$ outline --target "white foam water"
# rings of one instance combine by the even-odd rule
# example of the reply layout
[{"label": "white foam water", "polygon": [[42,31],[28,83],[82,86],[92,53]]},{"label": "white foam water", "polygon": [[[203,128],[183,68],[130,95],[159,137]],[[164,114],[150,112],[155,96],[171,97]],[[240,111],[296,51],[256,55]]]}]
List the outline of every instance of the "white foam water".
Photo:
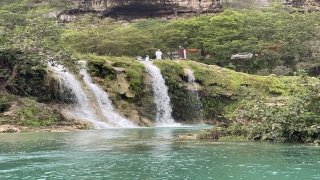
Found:
[{"label": "white foam water", "polygon": [[90,77],[85,69],[82,69],[79,73],[83,75],[83,78],[85,82],[94,95],[99,108],[101,109],[103,115],[107,118],[110,123],[116,127],[127,127],[125,128],[132,127],[137,127],[137,126],[127,119],[123,117],[122,117],[116,112],[108,95],[105,91],[95,84],[92,81]]},{"label": "white foam water", "polygon": [[202,104],[198,95],[198,91],[197,86],[195,82],[195,77],[192,70],[190,69],[186,69],[188,77],[188,86],[189,102],[191,109],[192,107],[193,113],[196,113],[197,117],[203,125],[203,113]]},{"label": "white foam water", "polygon": [[160,69],[156,66],[152,64],[152,61],[144,61],[142,62],[148,71],[152,78],[152,82],[154,94],[154,101],[156,105],[156,124],[154,125],[158,126],[171,127],[180,126],[180,124],[174,122],[174,120],[171,115],[172,111],[172,109],[170,105],[170,98],[168,94],[168,89],[162,76],[161,73]]},{"label": "white foam water", "polygon": [[87,121],[92,123],[95,129],[101,129],[113,127],[102,121],[96,116],[94,108],[90,105],[89,100],[87,96],[82,89],[80,82],[74,77],[74,75],[64,70],[63,66],[59,65],[55,66],[51,66],[49,62],[51,69],[53,69],[58,76],[60,85],[60,88],[64,86],[71,90],[74,94],[76,98],[76,100],[75,98],[76,104],[71,108],[73,109],[65,109],[64,111],[76,119],[79,119]]},{"label": "white foam water", "polygon": [[[81,82],[76,79],[74,75],[64,70],[63,66],[59,65],[55,66],[49,66],[55,71],[59,78],[60,87],[67,87],[75,96],[75,100],[76,104],[69,110],[65,109],[66,114],[67,113],[76,119],[81,119],[92,123],[95,129],[102,129],[116,127],[126,128],[137,127],[135,124],[125,118],[121,117],[115,110],[109,97],[107,93],[97,85],[93,83],[90,77],[85,69],[80,69],[80,74],[83,75],[83,79],[89,90],[85,92],[81,86]],[[89,100],[88,95],[89,95],[95,98]],[[98,115],[101,111],[102,116]],[[85,63],[81,62],[83,64]]]}]

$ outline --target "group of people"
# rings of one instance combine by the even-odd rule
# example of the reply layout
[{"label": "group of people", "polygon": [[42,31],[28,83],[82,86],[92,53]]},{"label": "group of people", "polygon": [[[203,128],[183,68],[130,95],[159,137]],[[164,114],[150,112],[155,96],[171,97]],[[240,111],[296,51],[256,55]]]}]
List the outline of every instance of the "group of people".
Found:
[{"label": "group of people", "polygon": [[[180,59],[186,59],[186,50],[181,46],[179,46],[178,52]],[[137,55],[137,60],[144,61],[151,61],[153,60],[149,58],[149,55],[145,55],[147,56],[143,59],[140,55],[138,57]],[[155,54],[156,55],[156,59],[159,60],[163,59],[162,58],[162,51],[161,53],[160,49],[158,49]]]},{"label": "group of people", "polygon": [[[147,61],[151,61],[153,60],[149,58],[149,55],[146,55],[145,59],[141,59],[143,58],[139,55],[138,57],[137,55],[137,60],[144,61],[142,60]],[[155,54],[156,55],[156,59],[163,59],[161,58],[162,56],[162,51],[161,53],[160,49],[158,49]]]},{"label": "group of people", "polygon": [[152,61],[152,58],[151,60],[147,54],[146,57],[143,59],[139,54],[137,57],[137,60],[142,61]]}]

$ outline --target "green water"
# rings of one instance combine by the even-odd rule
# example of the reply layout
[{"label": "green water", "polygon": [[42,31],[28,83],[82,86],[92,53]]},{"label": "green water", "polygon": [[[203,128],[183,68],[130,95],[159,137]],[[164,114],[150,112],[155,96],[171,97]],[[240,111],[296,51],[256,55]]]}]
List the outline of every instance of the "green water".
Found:
[{"label": "green water", "polygon": [[93,130],[80,132],[58,133],[32,133],[0,134],[0,179],[47,180],[54,180],[58,179],[69,180],[130,179],[138,179],[147,180],[160,179],[195,180],[210,179],[219,180],[232,179],[255,180],[263,179],[284,180],[297,180],[320,179],[320,147],[300,144],[285,144],[250,142],[220,142],[208,141],[204,142],[180,140],[175,137],[181,132],[194,132],[203,127],[182,127],[178,128],[149,128]]}]

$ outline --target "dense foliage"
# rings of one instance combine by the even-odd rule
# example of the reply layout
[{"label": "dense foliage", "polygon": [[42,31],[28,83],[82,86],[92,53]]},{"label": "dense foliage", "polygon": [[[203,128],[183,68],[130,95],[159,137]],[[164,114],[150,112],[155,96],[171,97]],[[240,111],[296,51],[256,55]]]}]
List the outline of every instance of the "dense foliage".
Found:
[{"label": "dense foliage", "polygon": [[[242,5],[248,6],[244,3],[253,3],[249,0],[239,4],[233,1],[226,1],[225,6],[231,8],[218,15],[199,16],[188,19],[177,19],[170,22],[162,19],[143,19],[129,25],[125,25],[108,18],[101,19],[89,14],[79,19],[75,22],[68,24],[65,31],[63,44],[78,52],[112,56],[144,56],[148,54],[151,58],[155,57],[154,53],[159,47],[164,53],[163,58],[172,58],[171,52],[175,52],[180,44],[187,49],[201,49],[201,54],[189,54],[188,58],[194,60],[229,68],[248,73],[264,75],[272,74],[281,75],[293,75],[294,71],[301,69],[306,71],[311,75],[319,75],[319,53],[317,48],[319,44],[319,28],[318,17],[320,12],[302,13],[285,7],[278,3],[274,3],[272,7],[261,9],[254,9],[230,10]],[[0,16],[2,28],[13,28],[17,25],[24,25],[29,22],[25,21],[26,17],[33,17],[55,9],[64,9],[72,6],[72,2],[59,0],[51,1],[46,4],[35,0],[16,0],[14,1],[1,1]],[[250,59],[231,60],[230,56],[240,52],[249,52],[257,56]],[[206,54],[210,55],[205,59]]]},{"label": "dense foliage", "polygon": [[[272,74],[281,75],[293,75],[293,72],[302,69],[313,75],[318,75],[319,58],[318,53],[319,38],[320,33],[318,20],[319,12],[303,13],[293,12],[280,5],[275,3],[273,7],[262,9],[244,10],[240,11],[226,10],[219,15],[211,15],[195,17],[188,19],[180,19],[169,22],[159,19],[153,19],[141,20],[131,25],[123,25],[110,19],[98,19],[91,16],[86,16],[72,24],[69,24],[64,43],[79,52],[94,53],[101,55],[106,55],[119,56],[123,55],[130,56],[135,56],[139,55],[144,56],[149,54],[152,59],[157,48],[160,48],[164,54],[164,58],[170,58],[170,52],[177,51],[177,47],[181,45],[187,49],[201,49],[201,55],[197,54],[189,54],[188,59],[199,61],[209,64],[213,64],[249,73],[264,75]],[[235,54],[241,52],[249,52],[255,55],[250,59],[230,60],[231,55]],[[205,58],[208,53],[210,56]]]},{"label": "dense foliage", "polygon": [[299,76],[293,85],[303,87],[298,91],[294,92],[289,96],[276,96],[272,97],[262,96],[251,92],[250,88],[244,88],[248,95],[242,98],[237,109],[231,113],[224,116],[233,121],[229,124],[222,123],[209,130],[201,131],[201,138],[208,139],[216,139],[229,137],[233,138],[238,137],[249,140],[277,141],[278,142],[311,142],[320,143],[320,120],[319,97],[319,91],[320,87],[319,80],[314,78],[308,78],[304,72],[300,72]]},{"label": "dense foliage", "polygon": [[72,0],[52,0],[48,1],[34,0],[1,0],[0,3],[0,29],[4,29],[8,28],[12,29],[17,25],[25,25],[26,23],[26,18],[33,18],[38,17],[43,15],[47,12],[55,10],[63,10],[67,8],[71,8],[72,3]]},{"label": "dense foliage", "polygon": [[[111,86],[112,81],[116,79],[117,74],[114,68],[125,68],[130,82],[130,89],[136,97],[130,100],[138,104],[139,98],[144,96],[142,77],[143,65],[132,61],[137,55],[155,57],[154,52],[160,48],[163,53],[163,58],[171,58],[179,45],[189,49],[200,49],[200,53],[188,54],[188,59],[249,73],[263,75],[275,74],[280,75],[300,75],[287,80],[280,80],[275,76],[250,76],[246,74],[237,74],[233,71],[220,69],[210,70],[205,66],[185,63],[181,65],[171,61],[161,61],[155,62],[161,69],[169,89],[169,93],[173,102],[174,118],[182,121],[187,119],[191,120],[197,118],[185,112],[192,112],[188,105],[183,68],[190,68],[194,70],[197,81],[204,89],[199,93],[202,98],[204,118],[214,120],[218,117],[229,120],[230,124],[223,124],[203,133],[202,138],[217,138],[221,136],[241,136],[251,140],[267,140],[287,142],[314,142],[319,141],[320,132],[319,85],[318,80],[310,78],[306,75],[318,75],[320,62],[318,49],[320,32],[318,18],[320,12],[301,13],[295,12],[276,3],[271,8],[244,10],[226,10],[219,15],[198,16],[188,19],[179,19],[171,21],[160,19],[143,19],[131,24],[124,24],[108,18],[101,19],[93,15],[85,15],[68,24],[58,23],[50,19],[34,18],[48,11],[67,8],[70,1],[55,0],[49,1],[45,4],[37,0],[19,0],[11,1],[5,0],[0,2],[0,21],[1,25],[0,44],[0,112],[8,110],[12,97],[6,94],[33,95],[38,95],[42,88],[48,62],[57,62],[70,68],[75,67],[76,61],[67,51],[71,51],[79,57],[84,58],[88,57],[88,67],[91,75],[103,78],[107,85]],[[39,113],[41,110],[31,101],[26,108],[19,109],[17,123],[21,125],[34,126],[48,125],[57,123],[57,117],[40,117]],[[230,60],[230,56],[240,52],[249,52],[254,54],[254,58],[246,59]],[[122,96],[122,100],[129,97]]]},{"label": "dense foliage", "polygon": [[86,15],[75,22],[67,26],[68,28],[65,34],[65,39],[64,43],[72,49],[82,53],[94,53],[99,55],[118,56],[122,56],[122,55],[134,57],[140,55],[144,57],[148,54],[151,58],[155,58],[155,51],[160,48],[163,53],[163,58],[170,58],[170,53],[165,53],[176,51],[178,46],[183,39],[179,31],[174,28],[169,22],[161,19],[157,19],[141,20],[134,24],[126,26],[124,26],[120,23],[108,18],[104,19],[99,19],[91,15]]},{"label": "dense foliage", "polygon": [[[121,58],[117,57],[110,57],[106,56],[102,57],[91,55],[85,57],[88,62],[88,69],[90,73],[91,76],[95,76],[104,79],[108,86],[113,86],[113,80],[117,80],[118,72],[114,69],[119,67],[125,69],[130,86],[130,90],[135,96],[136,100],[141,97],[143,93],[142,89],[143,87],[142,78],[142,73],[144,69],[144,65],[136,61],[133,61],[132,58],[122,57]],[[109,64],[106,63],[107,60]]]},{"label": "dense foliage", "polygon": [[[309,44],[317,44],[319,37],[319,27],[317,19],[318,13],[310,13],[306,14],[298,13],[290,13],[279,7],[262,10],[246,10],[238,12],[228,10],[218,16],[208,17],[193,18],[186,21],[177,21],[173,22],[174,26],[180,30],[184,36],[188,37],[183,46],[190,47],[204,48],[210,54],[210,58],[204,59],[204,63],[215,64],[226,67],[232,64],[236,66],[236,70],[252,73],[259,73],[263,75],[274,73],[280,75],[288,75],[298,68],[304,68],[307,70],[312,70],[312,68],[317,68],[317,63],[320,59],[316,55],[317,49]],[[251,59],[231,61],[229,56],[240,52],[250,52],[259,55]],[[274,70],[279,66],[283,66],[291,69],[278,72]],[[267,72],[262,74],[265,70]]]},{"label": "dense foliage", "polygon": [[5,94],[9,92],[22,95],[30,95],[30,92],[35,91],[38,93],[41,88],[44,76],[46,75],[45,69],[47,68],[48,62],[55,62],[66,66],[67,67],[75,67],[75,59],[71,58],[70,54],[65,51],[63,47],[58,44],[61,35],[57,26],[53,21],[37,18],[26,20],[27,24],[26,26],[17,26],[12,30],[3,31],[0,35],[0,94]]}]

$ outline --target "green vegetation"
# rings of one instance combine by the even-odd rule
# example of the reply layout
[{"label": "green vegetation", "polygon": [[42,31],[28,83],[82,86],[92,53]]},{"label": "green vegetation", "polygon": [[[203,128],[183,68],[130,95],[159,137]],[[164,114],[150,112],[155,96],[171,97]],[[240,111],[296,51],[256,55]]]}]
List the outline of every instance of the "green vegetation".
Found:
[{"label": "green vegetation", "polygon": [[29,19],[25,21],[29,24],[25,26],[16,26],[12,31],[8,30],[3,32],[0,37],[0,94],[12,93],[22,95],[30,95],[34,93],[42,87],[42,83],[46,74],[46,69],[49,62],[54,63],[58,63],[67,67],[71,70],[74,69],[76,62],[67,51],[65,51],[63,47],[58,44],[59,39],[61,35],[57,26],[52,21],[38,18],[34,19]]},{"label": "green vegetation", "polygon": [[162,75],[165,80],[168,87],[168,91],[170,98],[171,102],[173,105],[173,111],[172,115],[175,120],[178,121],[185,121],[189,122],[196,121],[198,120],[195,113],[192,113],[192,111],[188,103],[188,91],[186,88],[182,77],[184,76],[183,67],[181,64],[171,61],[161,61],[156,60],[158,61],[154,61],[154,64],[158,66],[161,70]]},{"label": "green vegetation", "polygon": [[26,18],[33,18],[38,17],[44,14],[54,10],[64,10],[71,7],[70,6],[73,0],[52,0],[48,1],[34,0],[1,0],[0,5],[0,29],[4,29],[8,28],[13,29],[16,25],[20,25],[22,26],[26,24]]},{"label": "green vegetation", "polygon": [[212,130],[205,130],[200,132],[200,138],[205,139],[223,139],[256,140],[286,142],[318,142],[320,138],[320,121],[319,96],[320,84],[319,79],[308,77],[304,71],[298,71],[297,76],[287,77],[289,76],[279,77],[274,75],[266,76],[255,76],[237,72],[215,66],[208,66],[190,61],[182,61],[178,62],[166,61],[155,61],[154,63],[161,68],[163,74],[166,80],[173,107],[173,113],[175,120],[186,121],[192,120],[192,116],[188,116],[187,94],[183,79],[183,73],[180,69],[187,68],[192,68],[199,84],[203,87],[199,92],[202,101],[205,119],[214,121],[218,124]]},{"label": "green vegetation", "polygon": [[8,110],[9,110],[10,106],[11,108],[11,103],[13,100],[15,96],[11,94],[12,95],[0,95],[0,113],[2,113]]},{"label": "green vegetation", "polygon": [[[52,20],[37,17],[44,13],[54,10],[62,10],[71,5],[71,1],[54,0],[46,3],[36,0],[19,0],[11,1],[5,0],[0,2],[0,21],[1,25],[0,44],[0,113],[8,110],[17,95],[29,97],[34,96],[37,101],[53,101],[53,91],[48,89],[46,79],[49,75],[46,69],[48,61],[53,64],[62,64],[71,71],[77,71],[77,59],[87,60],[89,75],[101,78],[101,84],[113,94],[113,101],[128,101],[145,110],[152,112],[153,105],[149,98],[153,95],[145,92],[145,85],[143,81],[144,68],[142,64],[134,60],[137,55],[155,57],[154,53],[159,48],[163,51],[163,58],[169,59],[172,52],[176,52],[179,45],[189,49],[201,49],[200,54],[187,54],[188,59],[199,62],[185,61],[169,61],[155,60],[154,64],[160,68],[169,90],[175,120],[182,122],[190,122],[198,120],[189,109],[184,68],[192,68],[198,84],[202,87],[199,91],[205,119],[219,124],[215,128],[201,132],[201,137],[205,139],[217,139],[221,137],[242,138],[250,140],[264,140],[286,142],[319,142],[320,138],[319,80],[308,75],[316,76],[320,74],[318,49],[320,37],[319,12],[303,13],[294,12],[275,2],[272,7],[263,9],[237,10],[228,9],[219,15],[208,15],[170,21],[159,19],[145,19],[126,25],[109,18],[102,19],[87,14],[68,24],[57,23]],[[53,125],[58,122],[57,117],[36,105],[36,101],[22,100],[17,113],[16,124],[36,127]],[[125,78],[129,83],[130,94],[126,95],[111,91],[120,72],[125,72]],[[256,55],[252,58],[231,60],[231,55],[240,52],[250,52]],[[233,8],[235,1],[227,1],[229,7]],[[133,104],[122,103],[128,108]],[[207,53],[211,57],[204,57]]]},{"label": "green vegetation", "polygon": [[125,72],[129,78],[130,88],[131,92],[135,95],[136,98],[141,96],[142,92],[143,85],[141,79],[142,81],[142,75],[144,68],[143,64],[140,63],[136,61],[133,61],[133,58],[123,57],[101,56],[92,55],[88,55],[86,56],[82,55],[81,57],[85,58],[88,62],[89,71],[91,75],[92,76],[96,76],[101,78],[105,80],[105,84],[106,83],[112,86],[111,84],[113,80],[117,81],[117,72],[116,68],[123,68]]},{"label": "green vegetation", "polygon": [[[293,72],[301,69],[307,71],[311,75],[318,75],[319,58],[317,51],[319,35],[319,28],[318,17],[320,12],[302,13],[294,12],[278,3],[274,3],[271,7],[263,9],[246,9],[237,11],[232,9],[252,2],[248,0],[240,4],[236,1],[229,0],[224,3],[229,8],[219,15],[211,15],[195,17],[188,19],[179,19],[170,22],[162,19],[143,19],[126,26],[109,18],[101,19],[89,14],[80,18],[75,22],[68,24],[63,34],[64,39],[61,43],[66,47],[79,53],[94,53],[98,55],[117,56],[127,56],[134,57],[138,55],[144,56],[148,54],[154,59],[154,53],[159,47],[164,53],[163,58],[171,58],[166,52],[177,51],[178,44],[188,49],[201,49],[201,55],[193,54],[187,55],[190,59],[209,64],[213,64],[243,72],[262,75],[274,74],[279,75],[293,75]],[[57,9],[63,10],[72,5],[71,1],[57,0],[44,3],[34,0],[18,0],[1,2],[0,15],[3,21],[2,26],[12,28],[16,25],[26,25],[26,17],[33,17],[42,13]],[[231,55],[240,52],[250,52],[258,56],[248,59],[230,60]],[[204,54],[210,54],[210,58],[205,58]]]},{"label": "green vegetation", "polygon": [[[271,7],[264,9],[255,9],[238,11],[230,10],[226,10],[218,16],[214,15],[201,16],[188,19],[180,19],[169,22],[162,19],[144,19],[140,20],[135,23],[125,26],[111,19],[100,19],[96,18],[92,15],[87,15],[68,25],[64,35],[65,38],[63,44],[78,52],[85,53],[94,53],[99,55],[118,56],[129,56],[134,57],[138,55],[144,56],[148,54],[151,58],[155,58],[154,52],[159,48],[164,52],[163,58],[170,58],[169,52],[177,51],[177,47],[181,45],[187,49],[201,49],[201,56],[198,54],[189,54],[188,58],[208,64],[213,64],[243,72],[252,74],[267,75],[271,74],[282,75],[293,75],[293,71],[304,70],[311,75],[315,75],[319,74],[318,70],[319,60],[317,49],[319,42],[320,35],[318,17],[320,12],[304,13],[293,12],[277,3]],[[254,54],[254,58],[248,59],[229,60],[232,55],[240,52],[250,52]],[[211,54],[208,59],[203,56],[207,54]]]},{"label": "green vegetation", "polygon": [[251,89],[246,87],[247,95],[240,100],[237,108],[229,114],[223,115],[233,121],[229,124],[222,123],[216,126],[212,129],[201,132],[201,137],[205,139],[217,139],[220,137],[234,137],[241,136],[248,140],[276,141],[281,142],[314,142],[318,143],[320,139],[319,92],[320,86],[318,79],[305,77],[302,73],[297,79],[296,77],[290,85],[294,87],[289,92],[291,96],[273,96],[262,97],[257,94],[253,94]]},{"label": "green vegetation", "polygon": [[141,20],[134,24],[128,26],[124,26],[120,23],[108,18],[103,19],[99,19],[91,15],[87,15],[78,19],[76,22],[68,24],[67,28],[64,34],[64,39],[63,43],[71,49],[83,53],[94,53],[98,55],[117,56],[128,56],[135,57],[138,55],[144,56],[148,54],[151,58],[155,58],[155,52],[159,47],[164,52],[163,57],[165,58],[169,58],[169,56],[166,52],[176,51],[178,46],[185,38],[179,39],[182,37],[179,31],[175,30],[175,27],[170,23],[161,19],[145,20]]},{"label": "green vegetation", "polygon": [[17,109],[17,116],[15,124],[23,126],[39,127],[44,126],[52,126],[58,124],[58,116],[54,114],[51,110],[47,108],[41,107],[36,103],[38,102],[28,99],[21,99],[21,102],[19,102],[19,106]]},{"label": "green vegetation", "polygon": [[[254,76],[225,69],[215,66],[209,68],[203,65],[189,61],[181,61],[178,63],[169,61],[155,61],[154,63],[161,68],[163,74],[169,89],[169,93],[171,98],[174,103],[174,113],[175,114],[179,112],[175,108],[179,107],[184,110],[175,116],[175,118],[180,119],[188,119],[186,113],[185,108],[188,107],[187,101],[188,95],[186,88],[184,85],[186,83],[182,77],[184,76],[183,68],[189,68],[193,69],[197,82],[204,88],[198,92],[201,96],[204,112],[205,119],[213,119],[233,110],[237,107],[238,100],[247,93],[242,89],[245,87],[250,87],[257,90],[260,95],[264,96],[268,94],[273,94],[275,90],[280,91],[284,94],[281,95],[288,95],[289,91],[294,91],[294,89],[283,85],[282,82],[275,77],[266,77]],[[270,89],[276,89],[271,92]]]},{"label": "green vegetation", "polygon": [[[316,18],[317,12],[308,14],[294,13],[290,13],[281,7],[272,7],[272,8],[261,10],[251,10],[235,11],[227,10],[218,16],[208,16],[192,18],[188,20],[182,20],[173,22],[173,26],[181,31],[184,36],[188,37],[184,45],[186,47],[202,48],[210,53],[210,58],[202,60],[208,64],[215,64],[220,66],[227,67],[232,63],[238,71],[261,74],[264,70],[268,73],[263,75],[269,75],[273,70],[279,66],[284,66],[293,69],[290,71],[277,72],[277,75],[287,75],[291,73],[302,65],[309,65],[306,70],[311,71],[315,65],[314,63],[318,58],[312,53],[316,51],[313,46],[308,45],[311,43],[316,43],[319,38],[319,27]],[[230,61],[230,56],[239,52],[250,52],[254,54],[260,55],[251,59],[243,60]]]},{"label": "green vegetation", "polygon": [[60,123],[62,119],[59,114],[58,114],[44,104],[41,104],[36,101],[29,98],[22,98],[17,96],[11,95],[0,95],[0,114],[7,112],[10,108],[10,115],[0,116],[0,125],[5,124],[9,124],[23,126],[33,127],[37,127],[54,126]]}]

